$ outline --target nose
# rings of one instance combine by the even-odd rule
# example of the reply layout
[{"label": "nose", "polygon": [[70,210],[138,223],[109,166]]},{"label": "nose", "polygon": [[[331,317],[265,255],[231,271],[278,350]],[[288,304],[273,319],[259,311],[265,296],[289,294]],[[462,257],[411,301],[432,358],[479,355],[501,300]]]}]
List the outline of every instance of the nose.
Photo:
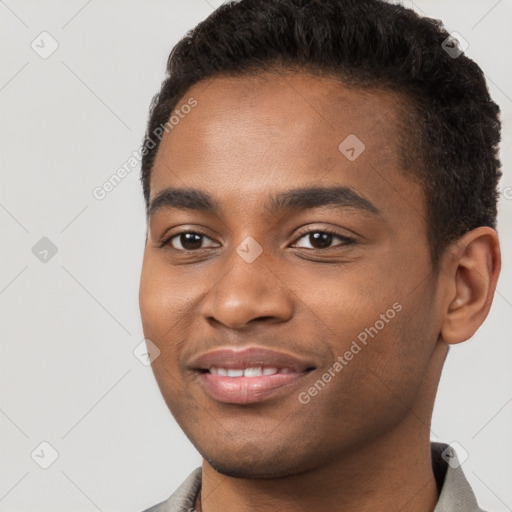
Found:
[{"label": "nose", "polygon": [[293,292],[278,274],[276,263],[262,254],[254,261],[249,263],[242,258],[234,251],[223,267],[220,278],[206,296],[202,306],[202,314],[208,321],[220,324],[231,329],[242,329],[251,322],[262,321],[273,323],[285,322],[293,316]]}]

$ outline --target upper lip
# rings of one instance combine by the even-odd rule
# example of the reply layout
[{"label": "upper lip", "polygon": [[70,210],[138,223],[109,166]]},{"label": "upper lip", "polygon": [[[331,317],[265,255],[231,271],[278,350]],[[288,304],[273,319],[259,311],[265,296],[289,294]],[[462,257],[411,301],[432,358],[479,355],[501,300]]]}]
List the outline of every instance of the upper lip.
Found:
[{"label": "upper lip", "polygon": [[230,369],[242,369],[256,367],[289,368],[296,372],[302,372],[315,367],[312,363],[297,356],[271,349],[253,346],[244,348],[236,347],[224,347],[208,351],[192,358],[189,364],[189,366],[196,370],[207,370],[212,367],[218,367]]}]

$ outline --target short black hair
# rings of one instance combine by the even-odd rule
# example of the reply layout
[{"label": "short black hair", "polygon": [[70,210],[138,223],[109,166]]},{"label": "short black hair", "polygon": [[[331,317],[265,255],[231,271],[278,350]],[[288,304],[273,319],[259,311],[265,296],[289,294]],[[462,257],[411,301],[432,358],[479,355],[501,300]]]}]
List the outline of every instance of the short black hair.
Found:
[{"label": "short black hair", "polygon": [[408,173],[422,185],[427,201],[427,234],[433,267],[437,268],[440,256],[448,244],[478,226],[496,227],[498,183],[502,174],[498,151],[501,133],[500,108],[490,97],[483,72],[477,64],[460,51],[457,40],[448,33],[440,20],[420,16],[413,10],[381,0],[242,0],[223,4],[179,41],[172,50],[167,61],[167,74],[159,92],[153,97],[143,145],[141,176],[147,215],[149,211],[150,176],[160,140],[154,141],[151,135],[168,122],[179,101],[191,86],[205,79],[218,76],[241,76],[266,72],[297,70],[337,78],[344,86],[397,92],[404,99],[398,110],[402,116],[401,156]]}]

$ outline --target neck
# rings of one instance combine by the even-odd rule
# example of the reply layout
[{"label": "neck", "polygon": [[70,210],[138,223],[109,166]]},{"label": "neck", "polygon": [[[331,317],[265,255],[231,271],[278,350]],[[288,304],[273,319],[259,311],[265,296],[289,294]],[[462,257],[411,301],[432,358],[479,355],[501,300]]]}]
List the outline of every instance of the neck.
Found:
[{"label": "neck", "polygon": [[438,491],[432,468],[430,445],[430,424],[435,394],[447,348],[445,342],[439,342],[434,352],[431,366],[425,376],[424,384],[414,407],[402,422],[394,429],[381,437],[370,440],[361,448],[345,455],[335,462],[310,471],[275,479],[248,479],[228,477],[217,472],[204,460],[202,468],[201,512],[265,512],[269,511],[296,512],[306,510],[316,510],[354,512],[373,512],[377,510],[399,510],[403,512],[432,512],[438,500]]}]

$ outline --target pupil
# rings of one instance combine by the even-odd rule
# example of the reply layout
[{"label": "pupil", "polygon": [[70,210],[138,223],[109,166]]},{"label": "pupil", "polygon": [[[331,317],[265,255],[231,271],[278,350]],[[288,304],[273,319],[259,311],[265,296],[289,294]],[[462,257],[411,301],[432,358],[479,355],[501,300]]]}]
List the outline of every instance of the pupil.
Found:
[{"label": "pupil", "polygon": [[200,235],[193,233],[185,233],[180,235],[180,241],[182,245],[185,249],[189,249],[193,250],[201,247],[202,240]]},{"label": "pupil", "polygon": [[322,233],[319,232],[310,234],[310,242],[314,248],[323,248],[330,247],[332,240],[333,235],[326,233]]}]

